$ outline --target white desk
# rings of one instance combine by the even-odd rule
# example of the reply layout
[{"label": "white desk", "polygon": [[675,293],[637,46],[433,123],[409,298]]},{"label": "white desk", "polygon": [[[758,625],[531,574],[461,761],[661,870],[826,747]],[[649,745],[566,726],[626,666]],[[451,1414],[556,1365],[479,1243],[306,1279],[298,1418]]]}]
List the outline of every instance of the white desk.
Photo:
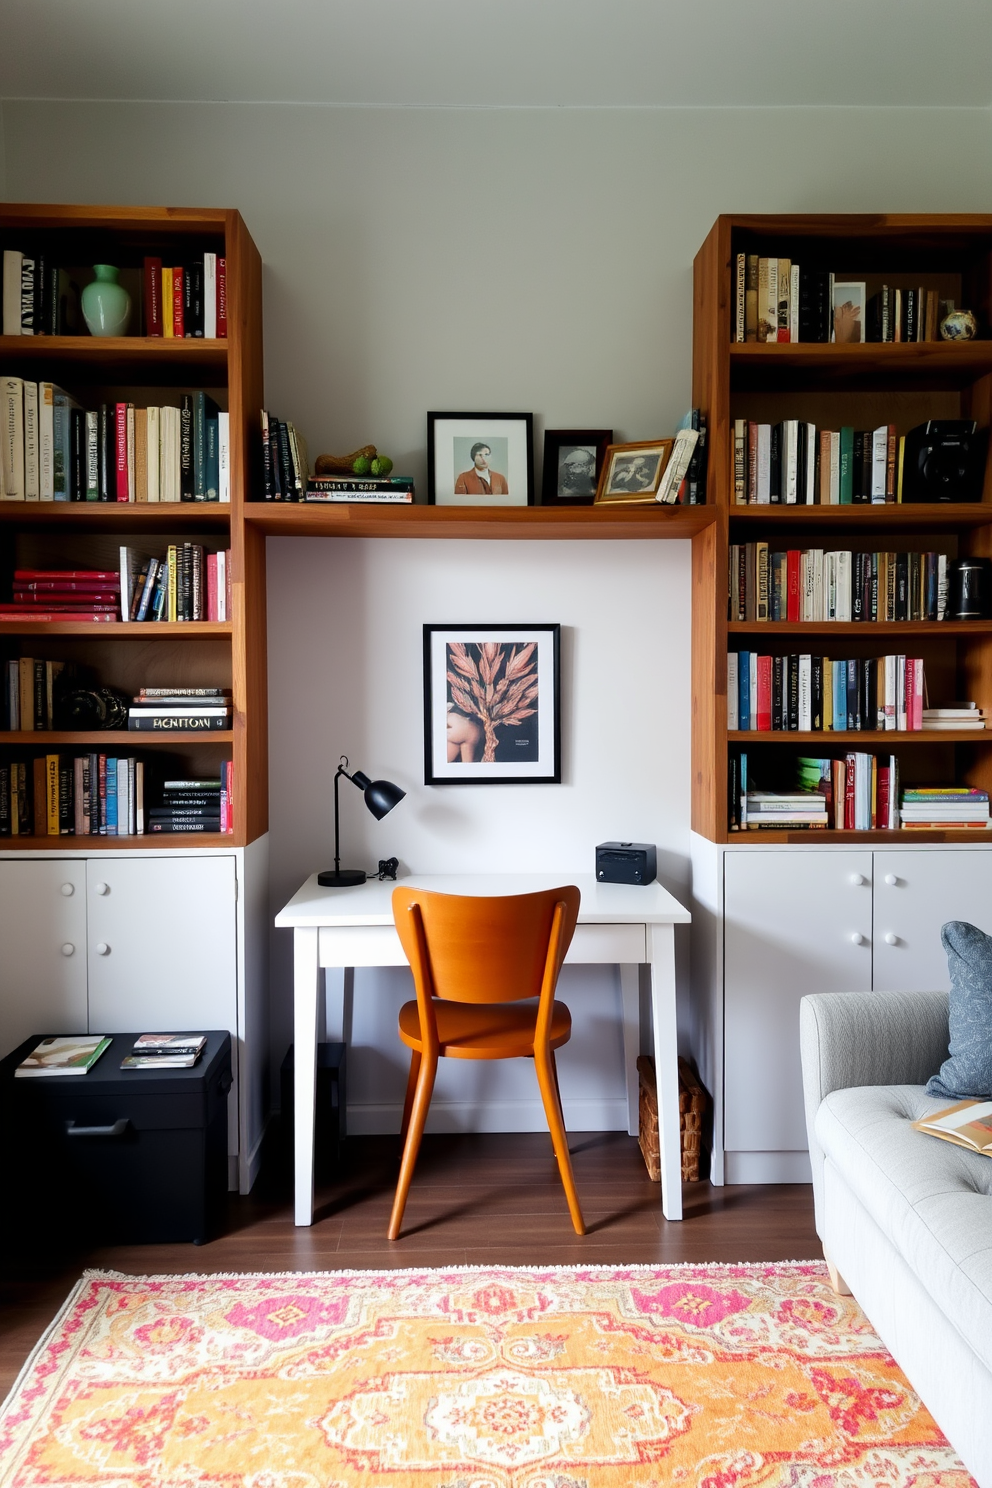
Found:
[{"label": "white desk", "polygon": [[[650,967],[655,1059],[658,1088],[662,1210],[668,1220],[682,1219],[680,1128],[678,1102],[674,925],[690,922],[690,913],[657,883],[646,886],[599,884],[592,875],[495,874],[491,875],[409,875],[399,881],[438,892],[481,895],[525,893],[573,882],[581,889],[581,908],[566,964],[612,963],[620,967],[623,1032],[629,1133],[638,1131],[638,1080],[635,1063],[639,1050],[638,966]],[[392,882],[373,880],[352,888],[322,889],[313,875],[275,918],[275,926],[294,930],[295,1224],[311,1225],[313,1213],[314,1110],[318,1009],[322,969],[407,965],[393,922],[391,908]]]}]

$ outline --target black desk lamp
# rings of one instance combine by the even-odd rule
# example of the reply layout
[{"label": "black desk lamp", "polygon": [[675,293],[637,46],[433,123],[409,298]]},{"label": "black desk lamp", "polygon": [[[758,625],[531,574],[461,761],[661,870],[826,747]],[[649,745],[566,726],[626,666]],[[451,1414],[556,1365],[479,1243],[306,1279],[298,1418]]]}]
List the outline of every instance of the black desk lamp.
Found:
[{"label": "black desk lamp", "polygon": [[335,848],[334,869],[318,873],[318,882],[321,886],[330,887],[354,886],[365,882],[367,875],[363,870],[340,869],[338,780],[342,775],[364,792],[366,806],[379,821],[404,798],[405,792],[393,783],[385,780],[372,781],[362,772],[357,770],[349,776],[347,768],[349,761],[347,756],[342,756],[334,778],[334,842]]}]

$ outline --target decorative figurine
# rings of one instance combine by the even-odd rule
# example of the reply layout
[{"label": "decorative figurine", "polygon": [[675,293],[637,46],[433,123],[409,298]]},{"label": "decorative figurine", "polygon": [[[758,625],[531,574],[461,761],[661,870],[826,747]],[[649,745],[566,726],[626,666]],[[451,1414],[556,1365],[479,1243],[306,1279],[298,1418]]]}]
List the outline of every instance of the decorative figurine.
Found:
[{"label": "decorative figurine", "polygon": [[952,309],[940,323],[940,337],[947,341],[966,341],[974,338],[977,333],[977,323],[975,315],[968,309]]}]

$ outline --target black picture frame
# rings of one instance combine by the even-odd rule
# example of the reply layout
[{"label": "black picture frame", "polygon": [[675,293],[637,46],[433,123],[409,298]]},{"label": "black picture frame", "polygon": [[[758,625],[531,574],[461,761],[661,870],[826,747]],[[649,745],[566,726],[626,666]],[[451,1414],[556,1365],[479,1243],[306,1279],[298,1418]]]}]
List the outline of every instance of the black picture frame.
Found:
[{"label": "black picture frame", "polygon": [[[472,413],[428,411],[427,417],[428,469],[428,504],[471,506],[486,508],[530,506],[534,504],[533,455],[533,415],[529,413]],[[484,480],[477,474],[476,451],[481,446],[487,449],[491,491],[486,493]]]},{"label": "black picture frame", "polygon": [[[541,504],[545,506],[564,506],[591,505],[594,501],[607,447],[612,444],[613,430],[545,430]],[[589,460],[579,463],[574,458],[579,451],[592,452],[594,467],[589,474]],[[567,460],[578,467],[572,475],[562,467]],[[574,481],[577,490],[569,491],[567,487]]]},{"label": "black picture frame", "polygon": [[[424,711],[425,785],[561,784],[560,624],[424,624]],[[488,686],[513,710],[501,722],[484,696]],[[450,724],[454,713],[464,722],[454,738]],[[508,665],[513,671],[513,690],[504,686]]]}]

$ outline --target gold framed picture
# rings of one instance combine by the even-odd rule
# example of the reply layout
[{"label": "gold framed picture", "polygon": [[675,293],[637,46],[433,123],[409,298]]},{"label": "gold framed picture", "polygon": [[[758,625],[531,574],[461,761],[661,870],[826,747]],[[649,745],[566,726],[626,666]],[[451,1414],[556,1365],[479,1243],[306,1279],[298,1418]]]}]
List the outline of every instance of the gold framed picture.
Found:
[{"label": "gold framed picture", "polygon": [[654,504],[674,443],[672,438],[611,445],[606,450],[595,498],[595,504]]}]

